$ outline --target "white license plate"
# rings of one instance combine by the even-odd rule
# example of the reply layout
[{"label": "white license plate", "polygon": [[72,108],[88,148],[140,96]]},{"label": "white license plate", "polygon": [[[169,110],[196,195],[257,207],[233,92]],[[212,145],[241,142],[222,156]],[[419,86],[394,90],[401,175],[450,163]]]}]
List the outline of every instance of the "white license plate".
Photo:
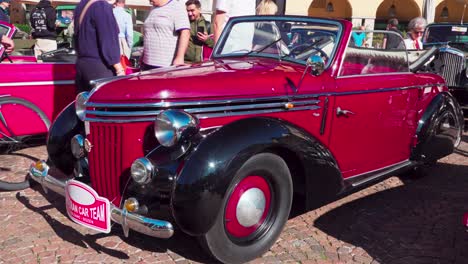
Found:
[{"label": "white license plate", "polygon": [[75,180],[71,180],[67,182],[65,189],[66,203],[66,207],[68,215],[73,221],[89,228],[100,232],[109,233],[111,228],[110,221],[110,203],[108,199],[103,197],[100,197],[93,188],[81,182]]}]

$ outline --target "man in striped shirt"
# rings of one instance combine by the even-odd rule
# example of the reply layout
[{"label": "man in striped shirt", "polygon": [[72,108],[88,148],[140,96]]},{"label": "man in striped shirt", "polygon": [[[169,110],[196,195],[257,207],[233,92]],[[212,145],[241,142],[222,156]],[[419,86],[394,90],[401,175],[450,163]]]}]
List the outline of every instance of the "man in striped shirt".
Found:
[{"label": "man in striped shirt", "polygon": [[184,56],[188,46],[190,34],[190,25],[186,10],[185,5],[182,1],[174,0],[149,0],[153,7],[144,23],[144,46],[142,64],[142,70],[146,70],[173,65],[184,65]]}]

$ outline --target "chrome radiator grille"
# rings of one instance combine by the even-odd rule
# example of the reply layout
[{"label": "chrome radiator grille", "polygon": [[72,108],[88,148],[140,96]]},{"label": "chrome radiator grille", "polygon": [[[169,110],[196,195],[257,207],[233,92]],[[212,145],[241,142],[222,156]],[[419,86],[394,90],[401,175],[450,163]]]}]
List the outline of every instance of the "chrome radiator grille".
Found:
[{"label": "chrome radiator grille", "polygon": [[121,176],[123,172],[122,157],[122,145],[123,131],[122,127],[117,124],[108,124],[92,123],[88,137],[93,146],[92,150],[89,154],[90,174],[92,186],[98,193],[99,195],[107,198],[117,206],[119,206],[121,196],[120,192]]},{"label": "chrome radiator grille", "polygon": [[459,54],[455,54],[450,52],[441,52],[439,55],[443,66],[440,74],[443,76],[448,86],[451,87],[460,86],[460,82],[462,74],[464,74],[465,64],[465,60],[464,56],[460,56]]}]

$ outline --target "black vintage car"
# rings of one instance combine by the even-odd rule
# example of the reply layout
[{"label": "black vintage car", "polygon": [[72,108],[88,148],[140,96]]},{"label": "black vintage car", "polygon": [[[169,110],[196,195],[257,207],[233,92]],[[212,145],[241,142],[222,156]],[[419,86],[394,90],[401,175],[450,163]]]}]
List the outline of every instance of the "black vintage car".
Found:
[{"label": "black vintage car", "polygon": [[439,51],[435,58],[431,63],[436,72],[444,77],[451,92],[458,100],[464,111],[466,117],[468,114],[468,74],[467,70],[468,54],[468,24],[442,23],[435,23],[427,26],[426,30],[423,37],[423,43],[425,48],[438,47]]}]

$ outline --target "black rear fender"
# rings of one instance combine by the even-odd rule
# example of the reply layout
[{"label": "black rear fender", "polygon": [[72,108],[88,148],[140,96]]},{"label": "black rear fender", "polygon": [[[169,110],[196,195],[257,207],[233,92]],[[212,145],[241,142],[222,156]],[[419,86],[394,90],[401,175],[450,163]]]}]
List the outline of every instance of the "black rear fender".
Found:
[{"label": "black rear fender", "polygon": [[443,157],[453,153],[454,149],[460,142],[463,130],[464,121],[463,120],[463,115],[458,104],[452,95],[447,92],[442,92],[435,96],[426,109],[421,119],[419,120],[417,130],[416,129],[417,142],[416,146],[412,149],[411,156],[411,160],[427,163],[433,162]]}]

